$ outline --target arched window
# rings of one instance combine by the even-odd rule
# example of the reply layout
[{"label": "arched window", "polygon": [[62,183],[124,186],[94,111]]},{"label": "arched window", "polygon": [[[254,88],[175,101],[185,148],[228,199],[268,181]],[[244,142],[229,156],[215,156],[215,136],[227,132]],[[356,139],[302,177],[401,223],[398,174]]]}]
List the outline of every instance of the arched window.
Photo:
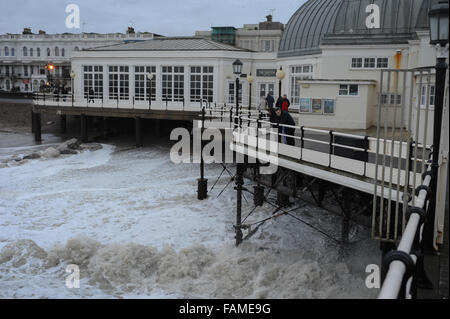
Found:
[{"label": "arched window", "polygon": [[50,57],[51,56],[51,52],[50,48],[47,48],[47,56]]},{"label": "arched window", "polygon": [[23,56],[26,57],[28,56],[28,51],[27,47],[23,47]]},{"label": "arched window", "polygon": [[58,58],[59,54],[59,48],[57,47],[55,47],[55,56],[57,56]]},{"label": "arched window", "polygon": [[41,55],[40,48],[37,48],[37,56],[40,57]]},{"label": "arched window", "polygon": [[79,47],[75,47],[74,50],[74,51],[78,52],[76,51],[79,51]]},{"label": "arched window", "polygon": [[7,47],[6,46],[4,50],[5,52],[5,56],[9,56],[9,48]]},{"label": "arched window", "polygon": [[11,48],[11,56],[15,56],[15,49],[13,48]]},{"label": "arched window", "polygon": [[30,55],[32,58],[33,54],[33,48],[30,48]]},{"label": "arched window", "polygon": [[61,51],[61,56],[64,57],[65,55],[65,48],[62,48]]}]

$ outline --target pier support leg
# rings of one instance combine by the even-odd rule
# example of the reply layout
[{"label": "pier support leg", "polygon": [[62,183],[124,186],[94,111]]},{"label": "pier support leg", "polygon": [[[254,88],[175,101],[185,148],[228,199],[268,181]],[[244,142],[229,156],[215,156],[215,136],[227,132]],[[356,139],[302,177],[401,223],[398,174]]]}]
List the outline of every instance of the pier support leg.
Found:
[{"label": "pier support leg", "polygon": [[136,117],[135,120],[136,146],[137,148],[143,147],[143,143],[142,128],[142,119],[138,117]]},{"label": "pier support leg", "polygon": [[154,122],[154,130],[155,136],[159,138],[160,136],[161,138],[161,129],[160,124],[161,120],[157,119]]},{"label": "pier support leg", "polygon": [[109,118],[107,117],[103,117],[102,122],[102,126],[103,126],[102,128],[103,132],[102,134],[104,138],[107,138],[109,133],[109,128],[108,124]]},{"label": "pier support leg", "polygon": [[39,113],[34,113],[34,132],[35,142],[40,142],[42,141],[41,132],[41,114]]},{"label": "pier support leg", "polygon": [[31,132],[34,133],[35,131],[35,114],[32,110],[31,112]]},{"label": "pier support leg", "polygon": [[326,186],[324,182],[320,181],[318,184],[319,189],[318,200],[319,207],[322,207],[322,203],[324,198],[325,198],[326,188]]},{"label": "pier support leg", "polygon": [[60,130],[62,134],[65,134],[67,131],[67,116],[65,115],[60,115]]},{"label": "pier support leg", "polygon": [[254,205],[257,206],[262,206],[264,202],[264,192],[265,188],[263,186],[259,185],[258,185],[254,187]]},{"label": "pier support leg", "polygon": [[341,237],[341,241],[345,244],[349,242],[350,219],[351,217],[351,208],[352,192],[348,189],[344,189],[343,192],[343,217],[342,222]]},{"label": "pier support leg", "polygon": [[86,143],[88,140],[88,131],[87,122],[87,118],[85,114],[83,114],[80,116],[81,128],[80,126],[81,134],[81,139],[82,143]]},{"label": "pier support leg", "polygon": [[235,179],[237,194],[237,200],[236,223],[235,227],[236,235],[236,246],[238,246],[242,243],[243,237],[241,226],[242,203],[242,194],[243,186],[244,182],[243,177],[244,170],[245,168],[243,164],[237,164],[236,175],[236,181]]}]

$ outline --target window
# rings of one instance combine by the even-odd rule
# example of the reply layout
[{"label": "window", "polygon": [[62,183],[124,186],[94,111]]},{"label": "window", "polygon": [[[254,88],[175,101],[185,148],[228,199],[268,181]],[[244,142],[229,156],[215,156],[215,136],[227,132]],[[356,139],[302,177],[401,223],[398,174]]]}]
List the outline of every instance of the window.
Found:
[{"label": "window", "polygon": [[261,51],[266,52],[273,52],[274,45],[274,41],[272,40],[262,40],[261,43]]},{"label": "window", "polygon": [[8,47],[5,47],[4,51],[5,49],[5,56],[9,56],[10,52]]},{"label": "window", "polygon": [[119,99],[122,100],[129,100],[129,66],[109,66],[109,99],[115,100]]},{"label": "window", "polygon": [[[232,103],[232,104],[236,103],[235,100],[236,93],[235,88],[235,82],[229,82],[228,87],[228,103]],[[238,103],[242,103],[242,82],[239,83],[238,100],[239,100]]]},{"label": "window", "polygon": [[362,58],[353,58],[352,61],[352,68],[362,68],[363,64],[362,63]]},{"label": "window", "polygon": [[342,96],[357,96],[358,94],[359,89],[358,85],[340,85],[339,88],[339,95]]},{"label": "window", "polygon": [[163,101],[178,101],[180,102],[184,100],[184,66],[162,66],[162,95]]},{"label": "window", "polygon": [[378,58],[377,61],[377,68],[388,68],[388,58]]},{"label": "window", "polygon": [[30,48],[30,56],[33,57],[33,48]]},{"label": "window", "polygon": [[[420,102],[421,106],[427,106],[427,102],[429,102],[429,106],[434,106],[435,104],[435,85],[423,85],[421,89],[421,91]],[[429,97],[429,101],[427,101],[428,91],[428,87],[430,88]]]},{"label": "window", "polygon": [[40,48],[37,48],[37,56],[40,57],[41,55],[41,53]]},{"label": "window", "polygon": [[79,51],[79,47],[75,47],[74,50],[74,51],[78,52],[76,51]]},{"label": "window", "polygon": [[274,95],[275,85],[274,83],[260,83],[259,90],[260,94],[258,95],[261,97],[266,97],[268,93],[271,93],[272,97]]},{"label": "window", "polygon": [[47,57],[50,57],[51,56],[51,52],[50,48],[47,48]]},{"label": "window", "polygon": [[24,66],[24,76],[28,76],[28,66]]},{"label": "window", "polygon": [[62,48],[61,52],[61,56],[64,57],[65,55],[65,48]]},{"label": "window", "polygon": [[[135,101],[148,101],[149,92],[152,100],[152,101],[156,100],[156,66],[135,66]],[[150,85],[150,80],[148,80],[147,73],[153,73],[153,77]],[[151,94],[150,91],[150,87],[151,89]]]},{"label": "window", "polygon": [[11,48],[11,56],[15,56],[15,49],[13,48]]},{"label": "window", "polygon": [[291,80],[290,78],[291,87],[290,85],[291,91],[291,95],[292,103],[297,105],[300,101],[300,86],[299,81],[303,80],[312,79],[313,77],[313,65],[307,64],[308,65],[303,65],[295,66],[291,67]]},{"label": "window", "polygon": [[353,58],[352,57],[351,68],[358,69],[365,68],[369,69],[378,68],[388,68],[389,60],[388,58],[379,58],[365,57],[363,58],[357,57]]},{"label": "window", "polygon": [[83,66],[84,92],[84,97],[87,98],[91,89],[94,91],[94,96],[90,96],[91,98],[98,99],[103,99],[103,66]]},{"label": "window", "polygon": [[55,47],[55,56],[58,57],[59,55],[59,48],[57,47]]},{"label": "window", "polygon": [[28,51],[27,47],[23,47],[23,56],[26,57],[28,56]]},{"label": "window", "polygon": [[364,58],[364,68],[375,68],[375,58]]},{"label": "window", "polygon": [[192,66],[190,69],[190,102],[199,102],[202,100],[206,100],[209,102],[213,102],[213,74],[214,68],[211,66]]}]

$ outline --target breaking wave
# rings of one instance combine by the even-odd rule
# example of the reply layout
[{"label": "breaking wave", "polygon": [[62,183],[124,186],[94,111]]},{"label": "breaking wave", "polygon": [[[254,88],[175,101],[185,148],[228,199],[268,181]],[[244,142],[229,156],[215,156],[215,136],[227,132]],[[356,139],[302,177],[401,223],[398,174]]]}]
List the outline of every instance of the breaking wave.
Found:
[{"label": "breaking wave", "polygon": [[[5,281],[14,281],[16,277],[47,273],[59,280],[63,288],[65,284],[65,265],[74,264],[79,266],[82,283],[101,289],[108,296],[123,293],[149,297],[159,291],[183,298],[364,298],[362,291],[363,279],[353,275],[345,263],[337,261],[319,261],[288,253],[264,249],[250,243],[245,243],[238,248],[227,246],[215,251],[199,245],[177,251],[171,247],[158,248],[136,244],[103,244],[88,238],[78,237],[69,240],[65,245],[56,246],[46,251],[31,240],[20,240],[7,244],[0,252],[0,280]],[[0,288],[0,296],[14,296],[12,292]]]}]

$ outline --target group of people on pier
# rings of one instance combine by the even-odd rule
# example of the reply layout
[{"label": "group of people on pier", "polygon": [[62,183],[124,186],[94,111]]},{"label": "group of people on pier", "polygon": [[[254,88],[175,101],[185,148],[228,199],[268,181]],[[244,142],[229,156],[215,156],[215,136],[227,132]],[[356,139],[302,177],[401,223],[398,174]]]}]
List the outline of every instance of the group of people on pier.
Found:
[{"label": "group of people on pier", "polygon": [[295,128],[291,127],[287,127],[283,125],[296,126],[295,121],[289,113],[290,102],[286,94],[279,97],[276,103],[271,93],[269,92],[266,98],[266,103],[270,117],[270,121],[273,125],[278,127],[278,134],[279,142],[282,143],[293,146],[295,146],[295,139],[291,136],[295,136]]}]

